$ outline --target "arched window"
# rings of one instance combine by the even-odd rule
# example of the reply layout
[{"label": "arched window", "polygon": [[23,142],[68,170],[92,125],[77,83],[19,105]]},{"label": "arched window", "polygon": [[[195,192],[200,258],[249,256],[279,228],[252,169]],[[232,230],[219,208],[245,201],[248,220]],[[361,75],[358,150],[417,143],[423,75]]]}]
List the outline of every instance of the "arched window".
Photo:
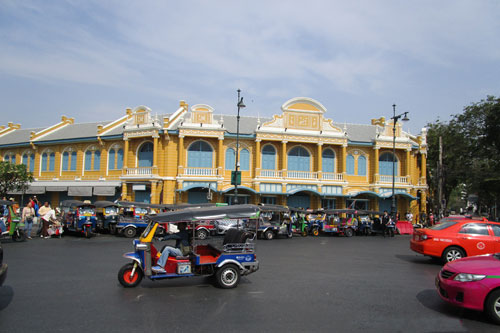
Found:
[{"label": "arched window", "polygon": [[212,168],[213,163],[212,162],[212,149],[208,143],[204,141],[197,141],[190,145],[188,152],[188,167]]},{"label": "arched window", "polygon": [[[381,175],[385,175],[392,176],[393,174],[393,154],[391,153],[383,153],[379,158],[379,174]],[[397,176],[398,172],[398,163],[396,159],[395,162],[395,166],[394,164],[395,169],[395,173]]]},{"label": "arched window", "polygon": [[293,147],[288,154],[288,170],[293,171],[310,171],[310,156],[308,152],[305,148],[301,147]]},{"label": "arched window", "polygon": [[115,149],[111,149],[109,150],[108,159],[108,169],[110,170],[114,170],[115,168]]},{"label": "arched window", "polygon": [[240,152],[239,160],[240,164],[240,168],[239,169],[243,171],[247,171],[249,170],[250,160],[250,154],[248,150],[246,149],[242,149]]},{"label": "arched window", "polygon": [[154,148],[153,143],[149,142],[145,142],[141,147],[138,153],[138,167],[152,167],[153,165],[153,156]]},{"label": "arched window", "polygon": [[93,170],[95,171],[100,170],[100,157],[101,155],[100,150],[96,150],[94,153],[94,157]]},{"label": "arched window", "polygon": [[359,156],[358,159],[358,175],[362,176],[366,176],[366,158],[363,156]]},{"label": "arched window", "polygon": [[62,171],[68,171],[69,167],[69,152],[67,151],[65,151],[62,156]]},{"label": "arched window", "polygon": [[49,158],[49,171],[54,171],[55,169],[55,153],[51,152],[53,153],[50,153]]},{"label": "arched window", "polygon": [[23,154],[22,159],[22,164],[26,166],[27,169],[28,167],[28,156],[27,154]]},{"label": "arched window", "polygon": [[348,175],[354,175],[354,157],[352,155],[348,155],[346,161],[346,171]]},{"label": "arched window", "polygon": [[123,150],[121,149],[119,149],[117,153],[116,168],[116,169],[121,170],[123,167]]},{"label": "arched window", "polygon": [[235,166],[235,150],[231,148],[229,148],[226,150],[225,159],[225,169],[228,170],[234,170]]},{"label": "arched window", "polygon": [[92,169],[92,151],[88,150],[85,153],[85,171],[91,171]]},{"label": "arched window", "polygon": [[71,154],[71,158],[70,167],[71,171],[76,171],[77,156],[77,152],[76,151],[72,151]]},{"label": "arched window", "polygon": [[4,157],[4,161],[9,162],[13,164],[17,163],[16,162],[16,157],[15,155],[11,153],[7,153]]},{"label": "arched window", "polygon": [[262,150],[262,169],[265,170],[275,170],[276,164],[276,152],[275,148],[271,145],[265,145]]},{"label": "arched window", "polygon": [[30,172],[34,172],[35,162],[35,153],[34,155],[33,153],[29,155],[29,170]]},{"label": "arched window", "polygon": [[42,156],[42,163],[41,170],[43,171],[47,171],[48,163],[47,164],[48,160],[48,155],[47,153],[43,153]]},{"label": "arched window", "polygon": [[322,153],[322,171],[331,173],[335,172],[335,154],[333,150],[331,149],[324,149]]}]

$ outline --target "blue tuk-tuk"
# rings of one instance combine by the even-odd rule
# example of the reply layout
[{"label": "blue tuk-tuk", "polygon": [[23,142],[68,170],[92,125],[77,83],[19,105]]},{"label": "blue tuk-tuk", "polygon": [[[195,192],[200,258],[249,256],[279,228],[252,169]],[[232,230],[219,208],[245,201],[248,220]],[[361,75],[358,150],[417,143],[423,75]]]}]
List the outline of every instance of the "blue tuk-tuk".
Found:
[{"label": "blue tuk-tuk", "polygon": [[[148,225],[148,221],[144,220],[146,215],[156,215],[157,212],[162,210],[163,205],[158,205],[142,202],[138,202],[118,201],[119,208],[119,219],[116,228],[116,233],[121,234],[128,238],[134,238],[138,232],[142,232]],[[163,233],[163,228],[160,228],[159,232]]]},{"label": "blue tuk-tuk", "polygon": [[119,206],[113,202],[109,201],[95,201],[94,204],[96,208],[97,222],[97,229],[103,231],[107,231],[112,234],[116,234],[117,226],[119,218]]},{"label": "blue tuk-tuk", "polygon": [[87,238],[90,238],[96,231],[97,219],[95,207],[90,201],[66,200],[60,203],[62,214],[62,222],[66,230],[81,233]]}]

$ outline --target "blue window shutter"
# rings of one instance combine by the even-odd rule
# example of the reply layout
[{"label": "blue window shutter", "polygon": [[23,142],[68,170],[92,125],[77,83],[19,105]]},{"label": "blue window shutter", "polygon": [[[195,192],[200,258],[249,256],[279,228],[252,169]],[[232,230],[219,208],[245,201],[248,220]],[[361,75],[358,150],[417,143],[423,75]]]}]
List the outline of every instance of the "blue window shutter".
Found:
[{"label": "blue window shutter", "polygon": [[22,164],[26,166],[28,166],[28,157],[25,153],[22,157]]},{"label": "blue window shutter", "polygon": [[75,151],[74,150],[71,154],[71,163],[70,161],[71,166],[70,167],[71,171],[76,171],[77,156],[77,152]]},{"label": "blue window shutter", "polygon": [[69,154],[67,151],[63,153],[62,164],[62,170],[64,171],[68,171],[69,161]]},{"label": "blue window shutter", "polygon": [[352,155],[348,155],[346,161],[346,171],[348,175],[354,175],[354,157]]},{"label": "blue window shutter", "polygon": [[47,153],[43,153],[42,156],[42,171],[47,171],[47,161],[48,163],[47,159],[48,159]]},{"label": "blue window shutter", "polygon": [[366,176],[366,158],[363,156],[359,156],[358,159],[358,175],[362,176]]},{"label": "blue window shutter", "polygon": [[121,170],[123,167],[123,150],[121,149],[119,149],[117,154],[116,165],[116,169]]},{"label": "blue window shutter", "polygon": [[209,144],[203,141],[198,141],[190,145],[188,152],[188,167],[195,167],[212,168],[212,149]]},{"label": "blue window shutter", "polygon": [[234,170],[235,166],[235,150],[231,148],[230,148],[226,150],[226,154],[225,167],[226,170]]},{"label": "blue window shutter", "polygon": [[34,172],[35,162],[35,155],[33,154],[32,153],[29,157],[29,170],[30,172]]},{"label": "blue window shutter", "polygon": [[288,170],[295,171],[309,171],[310,169],[310,157],[308,151],[301,147],[295,147],[289,152],[288,157]]},{"label": "blue window shutter", "polygon": [[273,146],[269,145],[266,145],[262,150],[262,169],[265,170],[275,170],[276,166],[276,152]]},{"label": "blue window shutter", "polygon": [[249,169],[249,168],[250,160],[249,162],[250,156],[249,151],[246,149],[242,149],[240,153],[240,170],[244,171],[248,171]]},{"label": "blue window shutter", "polygon": [[91,166],[92,158],[92,152],[88,150],[88,151],[85,152],[85,171],[91,171],[92,169],[92,164]]},{"label": "blue window shutter", "polygon": [[54,171],[55,169],[55,153],[51,153],[49,156],[49,171]]},{"label": "blue window shutter", "polygon": [[[393,157],[392,153],[385,153],[380,156],[379,161],[379,174],[381,175],[385,175],[392,176],[393,174]],[[394,165],[395,169],[395,173],[397,176],[398,165],[397,160]]]},{"label": "blue window shutter", "polygon": [[13,155],[11,157],[11,162],[12,164],[16,164],[16,157],[17,156]]},{"label": "blue window shutter", "polygon": [[153,166],[153,153],[154,147],[152,143],[150,142],[146,142],[148,143],[143,144],[140,149],[138,159],[138,166],[141,167],[149,167]]},{"label": "blue window shutter", "polygon": [[108,170],[114,170],[115,168],[115,149],[110,149],[108,156]]},{"label": "blue window shutter", "polygon": [[331,173],[335,172],[335,154],[331,149],[327,149],[323,151],[322,156],[322,171],[325,172],[331,172]]},{"label": "blue window shutter", "polygon": [[101,154],[99,150],[98,150],[94,152],[94,161],[93,170],[100,170],[100,160]]}]

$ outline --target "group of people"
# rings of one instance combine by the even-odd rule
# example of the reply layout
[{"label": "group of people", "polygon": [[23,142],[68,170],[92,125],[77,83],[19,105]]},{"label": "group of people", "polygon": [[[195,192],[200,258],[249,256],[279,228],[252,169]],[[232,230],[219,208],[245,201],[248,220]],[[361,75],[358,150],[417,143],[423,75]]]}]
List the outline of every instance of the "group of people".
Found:
[{"label": "group of people", "polygon": [[[57,222],[55,211],[50,206],[49,202],[45,202],[41,205],[36,196],[30,198],[21,212],[20,220],[21,224],[24,224],[24,230],[27,239],[32,239],[33,225],[38,223],[40,227],[38,228],[37,233],[41,237],[46,239],[50,238],[49,229],[50,225]],[[9,214],[14,214],[16,213],[18,206],[11,197],[12,205],[12,213],[10,213],[7,205],[2,206],[2,215],[3,219],[0,219],[0,228],[2,232],[6,231],[6,226],[4,222],[8,220]],[[7,201],[5,197],[3,200]]]}]

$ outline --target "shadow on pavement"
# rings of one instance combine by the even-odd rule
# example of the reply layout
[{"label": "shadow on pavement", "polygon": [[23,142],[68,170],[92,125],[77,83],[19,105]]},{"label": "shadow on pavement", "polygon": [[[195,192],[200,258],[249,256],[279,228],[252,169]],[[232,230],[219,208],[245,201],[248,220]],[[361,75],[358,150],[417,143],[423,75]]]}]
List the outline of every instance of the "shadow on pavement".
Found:
[{"label": "shadow on pavement", "polygon": [[417,264],[422,264],[438,266],[442,266],[442,264],[439,259],[435,258],[431,258],[422,256],[414,255],[400,255],[398,254],[394,256],[399,259],[410,263]]},{"label": "shadow on pavement", "polygon": [[9,305],[12,301],[14,295],[14,291],[12,287],[4,285],[5,286],[0,287],[0,311],[1,311],[9,306]]},{"label": "shadow on pavement", "polygon": [[[458,307],[453,306],[447,303],[440,298],[436,290],[432,289],[427,289],[422,291],[416,295],[417,300],[424,306],[429,309],[447,316],[461,320],[461,321],[466,320],[473,321],[477,323],[486,324],[485,328],[490,329],[496,325],[492,325],[488,318],[485,314],[481,312]],[[468,326],[465,322],[464,324]]]}]

